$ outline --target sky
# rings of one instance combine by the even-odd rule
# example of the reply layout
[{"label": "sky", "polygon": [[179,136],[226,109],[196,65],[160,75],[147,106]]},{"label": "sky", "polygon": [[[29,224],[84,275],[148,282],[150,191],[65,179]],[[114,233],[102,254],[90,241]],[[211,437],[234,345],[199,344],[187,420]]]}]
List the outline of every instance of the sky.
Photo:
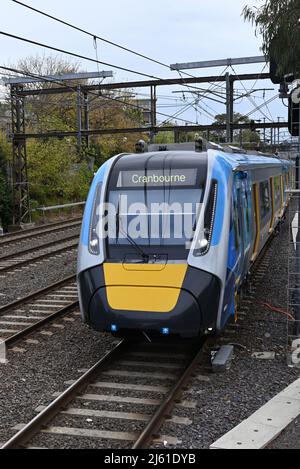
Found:
[{"label": "sky", "polygon": [[[261,55],[261,38],[256,37],[252,25],[245,23],[241,15],[244,4],[259,5],[261,0],[204,0],[153,0],[149,2],[138,0],[84,0],[22,0],[27,4],[40,9],[100,36],[147,55],[168,65],[174,63]],[[41,16],[9,0],[1,0],[1,30],[10,33],[94,58],[96,54],[92,38]],[[101,42],[98,46],[98,54],[99,60],[132,69],[160,78],[179,77],[177,73]],[[19,59],[38,54],[52,54],[36,46],[26,44],[11,38],[0,36],[0,65],[16,65]],[[236,101],[235,111],[247,114],[255,107],[276,94],[278,86],[266,81],[236,83],[236,88],[242,93],[247,89],[271,88],[268,92],[259,91],[252,94],[253,99],[244,98]],[[225,111],[225,106],[203,99],[198,110],[192,109],[180,116],[186,120],[207,124],[212,122],[211,115]],[[161,87],[157,94],[171,97],[167,99],[161,98],[158,104],[161,112],[172,114],[184,107],[183,95],[172,93],[185,88],[175,87]],[[277,99],[261,111],[250,115],[256,119],[287,118],[287,110]],[[113,81],[129,81],[143,78],[130,73],[119,71],[100,65],[100,69],[115,70]],[[262,72],[263,64],[234,67],[236,74]],[[220,75],[224,69],[220,68],[210,68],[190,71],[194,75]],[[84,71],[97,71],[97,64],[82,60],[79,64]],[[191,97],[186,87],[186,99]],[[68,60],[78,62],[77,58]],[[264,71],[268,71],[267,65]]]}]

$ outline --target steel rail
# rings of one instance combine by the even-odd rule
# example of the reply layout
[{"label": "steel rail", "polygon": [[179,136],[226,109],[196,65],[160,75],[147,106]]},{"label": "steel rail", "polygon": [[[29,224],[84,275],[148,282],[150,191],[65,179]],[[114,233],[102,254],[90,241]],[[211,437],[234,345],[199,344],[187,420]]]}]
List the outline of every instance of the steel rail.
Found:
[{"label": "steel rail", "polygon": [[0,307],[0,317],[4,314],[10,310],[15,308],[32,300],[50,292],[56,289],[61,287],[65,284],[76,280],[76,275],[75,275],[64,278],[60,281],[53,284],[30,294],[20,299],[6,305],[2,307]]},{"label": "steel rail", "polygon": [[195,369],[203,355],[205,342],[196,353],[190,364],[187,367],[180,378],[163,401],[133,446],[132,449],[144,449],[155,437],[166,419],[170,416],[171,412],[178,401],[185,387],[191,378]]},{"label": "steel rail", "polygon": [[[79,306],[79,301],[77,300],[71,302],[67,305],[56,311],[50,314],[44,318],[14,334],[7,338],[2,340],[2,345],[3,343],[7,347],[11,346],[15,344],[40,328],[58,318],[63,316]],[[62,280],[45,288],[35,292],[21,299],[0,308],[0,317],[9,311],[13,310],[21,305],[24,305],[34,299],[38,299],[44,295],[46,295],[59,288],[60,288],[69,283],[76,280],[76,276],[73,275]]]},{"label": "steel rail", "polygon": [[[22,448],[31,441],[33,437],[37,435],[57,417],[61,411],[65,410],[71,402],[76,399],[81,392],[90,385],[99,374],[106,370],[107,366],[118,360],[127,352],[130,344],[130,340],[121,340],[113,350],[108,353],[65,391],[60,395],[8,441],[3,445],[1,449],[13,449]],[[165,419],[169,417],[174,406],[178,403],[181,393],[184,391],[187,384],[193,375],[195,368],[203,357],[205,346],[208,340],[204,339],[201,344],[201,348],[194,352],[189,361],[189,364],[166,396],[157,410],[143,431],[134,444],[133,449],[138,449],[146,446],[156,435],[155,435],[160,429]]]},{"label": "steel rail", "polygon": [[63,316],[68,313],[75,308],[79,306],[79,302],[77,301],[72,303],[53,313],[41,320],[34,324],[7,338],[2,341],[7,347],[14,345],[21,340],[28,336],[42,327],[47,324],[58,318]]},{"label": "steel rail", "polygon": [[[46,233],[55,232],[54,230],[59,230],[64,228],[67,222],[70,227],[74,224],[75,225],[80,223],[81,218],[77,218],[68,221],[53,223],[47,225],[43,225],[28,229],[11,233],[7,233],[0,237],[0,245],[6,244],[12,241],[17,241],[28,238],[31,235],[37,235]],[[53,231],[50,229],[53,228]]]},{"label": "steel rail", "polygon": [[75,248],[78,246],[78,240],[77,242],[51,252],[43,254],[33,258],[28,259],[6,267],[0,268],[0,274],[20,268],[32,263],[48,258]]},{"label": "steel rail", "polygon": [[14,260],[14,258],[18,258],[20,256],[25,256],[32,253],[37,251],[38,250],[42,250],[53,247],[54,246],[61,243],[71,241],[71,240],[79,237],[79,235],[71,235],[61,239],[53,241],[33,247],[34,248],[25,249],[16,253],[0,257],[0,263],[11,260]]},{"label": "steel rail", "polygon": [[60,411],[68,405],[80,392],[83,388],[87,387],[93,378],[125,350],[127,343],[123,339],[113,350],[109,352],[89,370],[54,401],[6,443],[2,447],[1,449],[14,449],[21,448],[45,426],[58,415]]}]

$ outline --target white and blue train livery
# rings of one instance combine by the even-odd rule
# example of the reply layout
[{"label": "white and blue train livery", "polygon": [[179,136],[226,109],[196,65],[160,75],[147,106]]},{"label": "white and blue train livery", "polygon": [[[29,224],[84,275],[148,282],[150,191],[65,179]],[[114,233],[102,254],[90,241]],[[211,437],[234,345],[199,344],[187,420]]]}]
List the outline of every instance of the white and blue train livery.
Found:
[{"label": "white and blue train livery", "polygon": [[158,147],[154,151],[137,154],[123,154],[113,157],[103,165],[95,176],[86,205],[80,243],[78,261],[78,281],[81,311],[84,321],[96,330],[110,332],[119,336],[143,332],[149,335],[177,335],[183,337],[197,337],[204,334],[221,332],[229,319],[236,316],[238,295],[251,267],[283,218],[288,201],[287,189],[292,183],[293,167],[289,161],[263,155],[237,152],[227,149],[209,149],[205,151],[187,151],[181,147]]}]

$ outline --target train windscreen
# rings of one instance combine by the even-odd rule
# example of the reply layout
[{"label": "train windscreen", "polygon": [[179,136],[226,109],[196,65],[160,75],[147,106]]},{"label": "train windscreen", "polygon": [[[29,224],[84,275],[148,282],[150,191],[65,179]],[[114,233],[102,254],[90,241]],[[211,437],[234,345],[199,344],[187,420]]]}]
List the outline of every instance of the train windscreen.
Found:
[{"label": "train windscreen", "polygon": [[189,251],[196,227],[197,220],[201,211],[203,198],[206,182],[207,167],[197,153],[196,157],[188,156],[184,157],[173,156],[139,157],[135,156],[133,161],[128,161],[128,157],[120,160],[113,170],[110,180],[107,196],[107,242],[109,257],[116,260],[124,259],[130,252],[134,252],[137,256],[164,255],[171,259],[185,259]]}]

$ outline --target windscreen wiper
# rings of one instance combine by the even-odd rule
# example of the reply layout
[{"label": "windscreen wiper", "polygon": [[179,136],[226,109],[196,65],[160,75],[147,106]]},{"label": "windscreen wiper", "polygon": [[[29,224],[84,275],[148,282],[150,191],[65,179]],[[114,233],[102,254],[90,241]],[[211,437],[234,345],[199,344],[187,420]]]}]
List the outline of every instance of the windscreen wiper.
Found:
[{"label": "windscreen wiper", "polygon": [[116,216],[117,220],[117,240],[119,243],[119,233],[120,231],[123,235],[135,249],[141,256],[145,262],[149,262],[149,260],[150,256],[144,252],[144,251],[134,240],[129,234],[125,232],[122,225],[122,221],[120,217],[120,202],[119,200],[118,207]]}]

